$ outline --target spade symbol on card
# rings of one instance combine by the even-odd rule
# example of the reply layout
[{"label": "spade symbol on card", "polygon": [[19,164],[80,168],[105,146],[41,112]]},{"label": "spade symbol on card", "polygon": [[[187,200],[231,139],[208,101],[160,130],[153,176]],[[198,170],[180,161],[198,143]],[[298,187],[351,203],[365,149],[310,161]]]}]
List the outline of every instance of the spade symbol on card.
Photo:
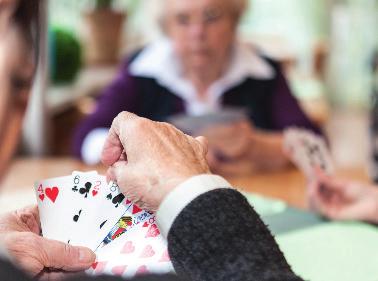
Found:
[{"label": "spade symbol on card", "polygon": [[111,200],[112,198],[113,197],[111,193],[109,193],[106,197],[107,200]]},{"label": "spade symbol on card", "polygon": [[82,210],[81,210],[77,213],[79,214],[74,215],[73,220],[75,222],[77,222],[79,220]]},{"label": "spade symbol on card", "polygon": [[86,187],[80,188],[79,192],[81,193],[79,194],[85,194],[85,196],[83,197],[87,198],[88,196],[88,194],[92,186],[93,185],[89,182],[87,182],[86,181],[85,186]]},{"label": "spade symbol on card", "polygon": [[117,209],[119,205],[125,198],[125,196],[121,193],[119,194],[113,198],[112,202],[115,206]]}]

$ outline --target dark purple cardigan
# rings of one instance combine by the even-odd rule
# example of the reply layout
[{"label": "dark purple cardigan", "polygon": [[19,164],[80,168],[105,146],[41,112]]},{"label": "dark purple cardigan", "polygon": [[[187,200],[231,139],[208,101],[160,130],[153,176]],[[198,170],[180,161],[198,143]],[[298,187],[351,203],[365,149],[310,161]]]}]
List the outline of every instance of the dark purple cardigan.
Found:
[{"label": "dark purple cardigan", "polygon": [[[97,128],[109,128],[114,118],[122,111],[129,111],[152,120],[165,121],[169,116],[185,112],[184,100],[157,83],[153,78],[137,77],[131,75],[128,67],[130,63],[138,54],[131,59],[127,59],[123,64],[117,76],[113,82],[103,93],[94,112],[85,119],[76,129],[73,141],[73,151],[76,157],[81,157],[81,147],[87,134]],[[239,85],[227,91],[222,97],[222,105],[227,106],[233,106],[246,108],[254,125],[259,128],[274,131],[279,131],[289,126],[296,126],[306,128],[320,134],[320,129],[308,119],[291,93],[285,78],[278,64],[270,59],[264,59],[275,69],[276,75],[273,79],[263,80],[248,78]]]}]

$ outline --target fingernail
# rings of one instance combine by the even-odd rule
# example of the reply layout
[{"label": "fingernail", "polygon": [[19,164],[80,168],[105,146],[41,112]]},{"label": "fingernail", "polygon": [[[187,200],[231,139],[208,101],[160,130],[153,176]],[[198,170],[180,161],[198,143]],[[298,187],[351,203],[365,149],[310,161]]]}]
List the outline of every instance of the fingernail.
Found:
[{"label": "fingernail", "polygon": [[84,248],[80,248],[79,251],[79,261],[82,262],[87,263],[91,263],[96,260],[96,256],[91,250]]}]

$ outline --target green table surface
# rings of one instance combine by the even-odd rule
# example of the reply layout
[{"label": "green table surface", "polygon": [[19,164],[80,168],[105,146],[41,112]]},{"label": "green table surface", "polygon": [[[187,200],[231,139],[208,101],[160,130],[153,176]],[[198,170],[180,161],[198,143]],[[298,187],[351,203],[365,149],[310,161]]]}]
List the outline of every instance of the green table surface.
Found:
[{"label": "green table surface", "polygon": [[289,207],[283,202],[262,197],[252,194],[245,194],[248,200],[262,217],[264,221],[270,228],[293,270],[305,280],[314,281],[378,281],[378,227],[359,222],[332,222],[324,220],[315,214]]}]

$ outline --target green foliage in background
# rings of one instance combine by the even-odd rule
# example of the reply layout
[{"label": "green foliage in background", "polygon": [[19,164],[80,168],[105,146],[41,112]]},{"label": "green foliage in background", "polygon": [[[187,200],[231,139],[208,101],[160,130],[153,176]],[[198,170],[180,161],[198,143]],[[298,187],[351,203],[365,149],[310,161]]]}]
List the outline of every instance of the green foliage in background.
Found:
[{"label": "green foliage in background", "polygon": [[52,27],[50,31],[50,65],[51,81],[55,84],[71,83],[76,77],[82,65],[82,49],[79,42],[72,33],[62,28],[56,27]]}]

